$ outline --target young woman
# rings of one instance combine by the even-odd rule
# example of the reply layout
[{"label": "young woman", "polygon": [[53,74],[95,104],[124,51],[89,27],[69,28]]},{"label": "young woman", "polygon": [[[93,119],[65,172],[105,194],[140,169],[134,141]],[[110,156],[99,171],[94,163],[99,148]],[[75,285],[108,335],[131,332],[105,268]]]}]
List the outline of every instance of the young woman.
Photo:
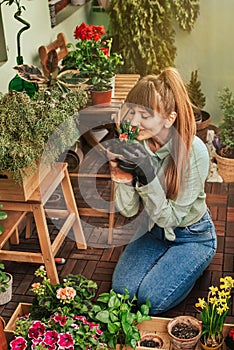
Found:
[{"label": "young woman", "polygon": [[150,313],[153,315],[161,313],[177,305],[189,294],[196,281],[212,260],[216,251],[216,238],[215,229],[205,199],[204,184],[208,174],[209,158],[206,146],[195,134],[195,124],[192,106],[182,79],[180,75],[176,69],[170,67],[165,69],[158,75],[150,75],[142,78],[129,93],[122,112],[123,118],[129,119],[133,126],[139,126],[140,132],[137,144],[128,144],[124,145],[113,142],[111,151],[123,155],[117,158],[119,168],[133,175],[133,180],[131,184],[122,184],[116,183],[116,204],[123,216],[131,217],[137,214],[141,204],[144,208],[146,223],[143,223],[121,256],[113,274],[113,289],[121,294],[126,286],[131,295],[136,295],[140,304],[149,299],[151,303]]}]

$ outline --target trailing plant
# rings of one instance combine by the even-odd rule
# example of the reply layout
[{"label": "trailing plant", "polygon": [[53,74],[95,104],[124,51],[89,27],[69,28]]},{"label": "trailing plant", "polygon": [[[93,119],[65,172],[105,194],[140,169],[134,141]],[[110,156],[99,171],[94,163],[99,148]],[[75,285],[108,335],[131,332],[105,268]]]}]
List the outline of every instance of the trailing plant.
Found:
[{"label": "trailing plant", "polygon": [[172,4],[172,10],[175,17],[179,25],[182,29],[190,32],[191,31],[200,12],[200,0],[174,0],[170,3]]},{"label": "trailing plant", "polygon": [[2,96],[0,100],[0,121],[1,125],[0,134],[0,158],[1,160],[0,169],[6,171],[11,171],[16,182],[22,182],[22,169],[25,167],[31,167],[32,172],[36,168],[37,162],[43,153],[45,161],[51,164],[59,158],[60,154],[70,148],[79,137],[79,133],[77,125],[78,110],[87,105],[87,93],[82,89],[74,89],[65,93],[56,86],[49,90],[45,87],[39,90],[31,100],[25,92],[15,92],[11,91]]},{"label": "trailing plant", "polygon": [[202,114],[201,112],[204,107],[206,102],[206,98],[201,89],[201,82],[198,78],[198,70],[196,70],[191,72],[191,75],[189,83],[187,84],[187,88],[190,99],[193,105],[194,115],[195,113],[195,119],[198,120],[202,118]]},{"label": "trailing plant", "polygon": [[117,293],[112,290],[108,293],[102,293],[97,299],[95,309],[95,313],[91,315],[93,319],[96,319],[104,333],[105,340],[111,349],[116,349],[116,344],[121,344],[119,346],[128,345],[135,349],[138,341],[140,340],[140,333],[136,325],[146,320],[152,319],[149,315],[150,302],[148,301],[144,304],[138,307],[136,303],[137,299],[134,295],[133,299],[129,294],[127,287],[124,294]]},{"label": "trailing plant", "polygon": [[9,286],[8,282],[9,282],[10,277],[9,276],[5,271],[5,265],[1,263],[0,266],[0,292],[4,293],[7,289]]},{"label": "trailing plant", "polygon": [[120,69],[122,73],[137,73],[143,75],[158,73],[166,66],[174,66],[174,60],[176,55],[175,38],[175,33],[173,19],[176,19],[184,30],[190,31],[199,13],[199,0],[190,1],[186,0],[186,7],[183,0],[169,1],[153,0],[149,2],[148,0],[142,0],[139,4],[139,0],[112,0],[107,10],[110,18],[109,32],[113,39],[113,49],[121,54],[124,60],[124,64]]},{"label": "trailing plant", "polygon": [[218,152],[220,155],[229,158],[234,158],[234,96],[232,91],[228,88],[224,88],[223,92],[219,93],[220,104],[220,108],[223,113],[223,119],[220,125],[219,124],[220,134],[220,142]]},{"label": "trailing plant", "polygon": [[[5,220],[7,217],[7,213],[3,211],[0,211],[0,220]],[[2,234],[4,230],[2,225],[0,225],[0,236]],[[2,209],[3,205],[1,203],[0,205],[0,209]]]},{"label": "trailing plant", "polygon": [[172,15],[170,6],[168,1],[163,2],[158,0],[151,1],[149,6],[149,0],[142,0],[139,5],[139,0],[112,0],[108,11],[110,18],[109,32],[113,37],[113,49],[121,54],[124,60],[124,65],[119,69],[124,73],[137,73],[143,75],[159,72],[162,67],[173,65],[176,52],[174,41],[175,32],[172,26]]}]

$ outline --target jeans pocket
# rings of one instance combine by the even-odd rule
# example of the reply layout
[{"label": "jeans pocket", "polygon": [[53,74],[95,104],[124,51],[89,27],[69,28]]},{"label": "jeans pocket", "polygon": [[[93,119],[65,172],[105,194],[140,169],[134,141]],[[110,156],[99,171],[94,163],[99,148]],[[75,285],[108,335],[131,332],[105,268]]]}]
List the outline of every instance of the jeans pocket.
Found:
[{"label": "jeans pocket", "polygon": [[213,225],[213,224],[211,219],[207,213],[203,216],[204,217],[197,222],[191,225],[186,227],[186,230],[191,234],[201,234],[210,233],[212,229]]}]

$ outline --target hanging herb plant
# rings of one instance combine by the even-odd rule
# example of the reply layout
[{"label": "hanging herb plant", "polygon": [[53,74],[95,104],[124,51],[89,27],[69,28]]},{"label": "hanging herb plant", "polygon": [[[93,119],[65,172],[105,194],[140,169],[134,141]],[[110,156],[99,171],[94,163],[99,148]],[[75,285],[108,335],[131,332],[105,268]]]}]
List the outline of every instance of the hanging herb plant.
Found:
[{"label": "hanging herb plant", "polygon": [[175,57],[176,51],[174,44],[174,31],[172,27],[172,16],[170,7],[168,1],[163,3],[157,0],[151,1],[149,6],[149,0],[142,0],[140,4],[138,0],[112,0],[108,11],[110,18],[110,33],[113,37],[113,49],[121,54],[124,60],[124,64],[121,68],[121,72],[130,73],[137,73],[143,75],[158,72],[161,67],[172,65]]},{"label": "hanging herb plant", "polygon": [[182,29],[186,31],[191,31],[199,14],[200,10],[200,0],[174,0],[171,2],[172,6],[172,10],[175,17],[181,28]]},{"label": "hanging herb plant", "polygon": [[154,0],[150,1],[146,0],[142,0],[139,5],[139,0],[112,0],[107,10],[109,14],[110,20],[109,30],[110,34],[113,38],[113,49],[121,54],[125,63],[120,69],[122,73],[137,73],[143,75],[154,73],[158,73],[163,68],[167,66],[174,66],[174,60],[176,55],[175,38],[175,31],[173,25],[173,17],[177,20],[181,28],[188,31],[192,28],[199,13],[199,0],[188,1],[178,0],[173,1],[165,0],[166,1]]}]

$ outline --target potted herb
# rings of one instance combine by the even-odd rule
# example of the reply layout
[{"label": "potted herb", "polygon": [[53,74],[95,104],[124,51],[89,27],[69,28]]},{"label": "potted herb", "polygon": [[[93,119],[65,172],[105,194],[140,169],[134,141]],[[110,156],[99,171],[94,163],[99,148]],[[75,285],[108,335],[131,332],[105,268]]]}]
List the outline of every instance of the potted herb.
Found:
[{"label": "potted herb", "polygon": [[230,301],[232,288],[234,287],[234,280],[229,276],[225,276],[224,278],[220,278],[220,284],[219,288],[215,286],[210,286],[206,301],[204,298],[198,298],[198,302],[194,305],[201,310],[200,315],[202,323],[202,329],[201,344],[204,349],[208,347],[212,348],[217,347],[221,347],[223,343],[223,328],[224,324],[229,308]]},{"label": "potted herb", "polygon": [[206,101],[206,98],[201,89],[201,82],[198,78],[198,70],[196,70],[191,72],[191,75],[189,83],[187,84],[187,88],[190,99],[193,105],[194,114],[196,122],[197,130],[197,136],[201,138],[204,142],[206,142],[206,138],[209,125],[210,125],[211,117],[209,113],[204,110],[205,105]]},{"label": "potted herb", "polygon": [[[77,125],[78,114],[78,110],[85,106],[87,102],[87,93],[82,89],[78,89],[70,90],[66,93],[57,86],[54,86],[51,90],[43,86],[31,99],[25,92],[15,92],[11,91],[0,97],[0,121],[1,125],[0,136],[0,156],[1,160],[0,171],[4,176],[9,177],[9,171],[13,178],[17,183],[22,184],[24,177],[28,176],[29,172],[34,172],[38,166],[38,162],[41,158],[44,152],[46,164],[51,164],[57,160],[60,154],[72,146],[79,137],[79,133]],[[27,169],[26,176],[23,175],[23,169]],[[2,198],[3,194],[1,185],[0,193]],[[1,181],[5,181],[1,177]]]},{"label": "potted herb", "polygon": [[[113,53],[111,49],[112,43],[112,38],[107,37],[103,26],[88,25],[83,22],[80,26],[76,26],[74,36],[77,41],[75,45],[67,44],[68,47],[72,49],[62,61],[63,70],[72,69],[78,69],[80,73],[81,77],[86,77],[90,86],[92,91],[104,92],[109,91],[109,99],[107,103],[110,102],[112,92],[111,79],[116,75],[118,65],[123,64],[121,54]],[[96,101],[93,101],[93,104],[100,104],[100,100]]]},{"label": "potted herb", "polygon": [[12,275],[6,272],[5,271],[5,265],[1,263],[0,266],[0,305],[3,305],[7,303],[11,300],[12,296],[12,287],[13,279]]},{"label": "potted herb", "polygon": [[216,149],[216,158],[218,167],[218,171],[221,176],[225,182],[234,182],[234,99],[233,92],[228,88],[224,88],[223,92],[219,93],[220,104],[220,108],[223,113],[223,119],[219,127],[220,132],[219,133],[219,143],[216,139],[215,145]]}]

